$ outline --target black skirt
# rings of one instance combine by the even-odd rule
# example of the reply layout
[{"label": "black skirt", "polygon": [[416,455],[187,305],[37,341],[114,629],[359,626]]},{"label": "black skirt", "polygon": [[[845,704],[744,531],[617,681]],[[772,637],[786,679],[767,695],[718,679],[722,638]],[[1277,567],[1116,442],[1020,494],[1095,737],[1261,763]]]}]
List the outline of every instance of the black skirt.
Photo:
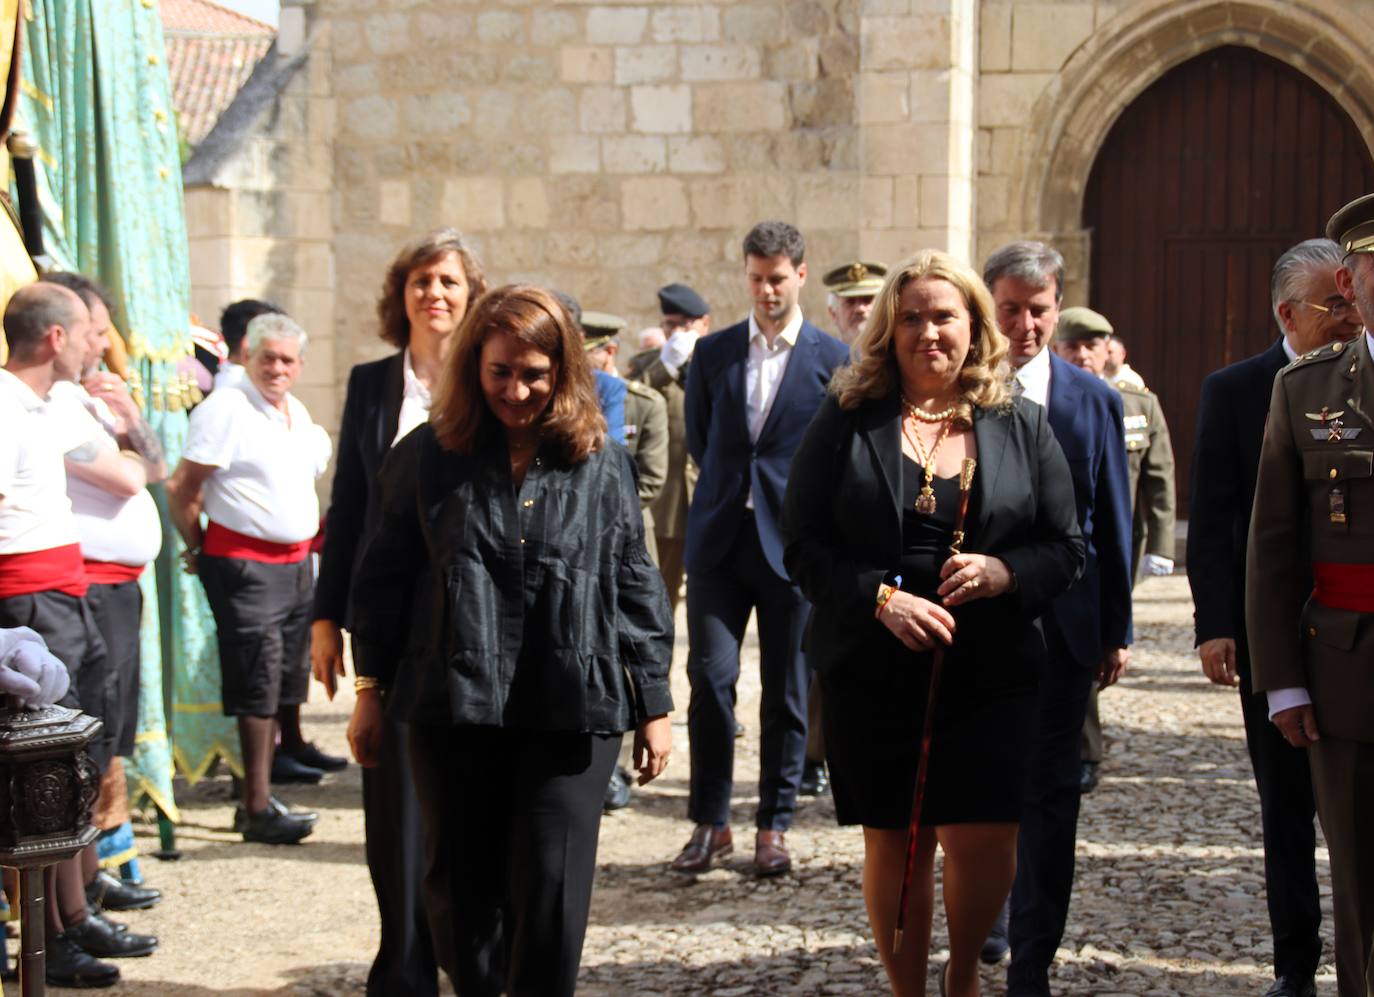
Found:
[{"label": "black skirt", "polygon": [[[899,645],[891,654],[827,675],[823,680],[823,719],[827,755],[838,822],[887,829],[907,828],[910,819],[930,677],[932,653],[916,654]],[[970,672],[985,667],[978,662],[952,654],[946,660],[937,704],[922,814],[922,826],[985,822],[1019,822],[1036,701],[1034,686],[1023,683],[999,687]],[[986,663],[987,668],[998,669],[1001,663]]]}]

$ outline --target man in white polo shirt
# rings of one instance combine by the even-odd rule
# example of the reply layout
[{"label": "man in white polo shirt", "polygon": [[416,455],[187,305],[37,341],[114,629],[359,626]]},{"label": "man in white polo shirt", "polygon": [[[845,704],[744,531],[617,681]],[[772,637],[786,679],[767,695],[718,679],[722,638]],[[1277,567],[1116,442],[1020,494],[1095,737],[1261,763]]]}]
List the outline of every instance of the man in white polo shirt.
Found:
[{"label": "man in white polo shirt", "polygon": [[[108,674],[105,645],[85,600],[88,588],[75,518],[67,494],[64,455],[92,479],[128,482],[141,489],[144,471],[135,461],[118,454],[87,452],[86,444],[71,432],[69,421],[50,413],[49,395],[56,380],[79,377],[86,354],[91,315],[80,297],[64,287],[39,283],[20,289],[8,303],[3,318],[10,356],[0,375],[0,536],[0,627],[31,627],[68,668],[72,686],[62,703],[100,717],[107,711]],[[47,886],[50,899],[46,909],[48,983],[70,986],[108,985],[119,977],[119,970],[96,956],[145,955],[158,945],[156,938],[126,932],[87,910],[82,854],[58,864]],[[102,772],[111,758],[112,740],[102,734],[87,749]]]},{"label": "man in white polo shirt", "polygon": [[[328,436],[290,391],[301,370],[307,333],[284,314],[262,314],[249,322],[247,378],[236,386],[220,388],[193,411],[182,461],[167,485],[172,519],[186,541],[185,566],[200,577],[217,624],[224,714],[237,717],[245,772],[242,783],[243,839],[268,843],[296,843],[311,832],[313,819],[291,813],[270,795],[269,782],[279,709],[304,703],[309,679],[308,641],[314,591],[309,546],[319,529],[319,509],[314,482],[325,471],[332,447]],[[202,529],[201,511],[209,520]]]}]

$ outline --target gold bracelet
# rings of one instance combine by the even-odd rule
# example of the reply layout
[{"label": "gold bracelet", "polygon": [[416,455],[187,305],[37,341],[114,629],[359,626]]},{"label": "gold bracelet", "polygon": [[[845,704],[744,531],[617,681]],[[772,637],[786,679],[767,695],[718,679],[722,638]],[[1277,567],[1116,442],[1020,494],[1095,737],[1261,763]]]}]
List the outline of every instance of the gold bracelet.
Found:
[{"label": "gold bracelet", "polygon": [[382,683],[378,678],[370,676],[355,676],[354,683],[355,692],[361,692],[368,689],[380,691],[382,687]]},{"label": "gold bracelet", "polygon": [[875,619],[880,618],[881,613],[887,604],[898,590],[893,586],[884,583],[880,585],[876,601],[876,608],[874,614]]}]

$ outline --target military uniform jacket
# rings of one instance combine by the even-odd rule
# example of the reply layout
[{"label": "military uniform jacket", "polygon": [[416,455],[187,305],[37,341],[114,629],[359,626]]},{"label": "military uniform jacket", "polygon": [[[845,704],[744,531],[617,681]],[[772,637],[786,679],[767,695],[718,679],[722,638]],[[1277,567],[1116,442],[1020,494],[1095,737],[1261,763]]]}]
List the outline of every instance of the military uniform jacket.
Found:
[{"label": "military uniform jacket", "polygon": [[649,386],[636,381],[626,381],[625,416],[626,447],[634,458],[638,472],[638,491],[641,503],[646,509],[661,493],[667,480],[669,461],[668,419],[666,402],[662,395]]},{"label": "military uniform jacket", "polygon": [[[1304,356],[1281,371],[1275,381],[1261,456],[1248,547],[1246,614],[1255,692],[1306,686],[1313,700],[1318,730],[1325,735],[1360,741],[1374,741],[1374,613],[1339,607],[1358,600],[1359,581],[1349,579],[1374,566],[1374,369],[1366,333],[1349,345],[1338,342]],[[1301,605],[1298,619],[1292,607]]]},{"label": "military uniform jacket", "polygon": [[657,349],[638,354],[632,361],[629,374],[630,380],[642,382],[660,393],[666,403],[668,458],[667,476],[663,486],[650,507],[656,536],[664,538],[685,539],[688,507],[697,474],[696,468],[687,451],[684,408],[685,398],[685,370],[674,377],[663,364]]},{"label": "military uniform jacket", "polygon": [[1174,459],[1168,427],[1156,395],[1119,379],[1114,385],[1121,392],[1133,525],[1133,564],[1138,566],[1142,553],[1148,553],[1173,560],[1175,556],[1175,498]]}]

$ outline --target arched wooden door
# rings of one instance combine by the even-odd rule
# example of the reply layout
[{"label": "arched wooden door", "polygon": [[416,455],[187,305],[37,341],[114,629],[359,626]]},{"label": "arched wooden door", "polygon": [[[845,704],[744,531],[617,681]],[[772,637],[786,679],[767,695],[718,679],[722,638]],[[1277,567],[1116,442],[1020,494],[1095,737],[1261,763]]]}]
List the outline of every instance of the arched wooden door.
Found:
[{"label": "arched wooden door", "polygon": [[1374,192],[1374,162],[1350,118],[1324,90],[1303,74],[1261,52],[1224,46],[1173,68],[1137,98],[1113,126],[1094,164],[1084,199],[1084,226],[1091,230],[1091,306],[1106,315],[1127,342],[1130,362],[1160,398],[1171,432],[1176,461],[1180,518],[1186,516],[1195,422],[1202,379],[1210,372],[1269,347],[1279,333],[1270,309],[1269,281],[1273,263],[1282,252],[1303,239],[1320,236],[1333,210],[1360,194]]}]

